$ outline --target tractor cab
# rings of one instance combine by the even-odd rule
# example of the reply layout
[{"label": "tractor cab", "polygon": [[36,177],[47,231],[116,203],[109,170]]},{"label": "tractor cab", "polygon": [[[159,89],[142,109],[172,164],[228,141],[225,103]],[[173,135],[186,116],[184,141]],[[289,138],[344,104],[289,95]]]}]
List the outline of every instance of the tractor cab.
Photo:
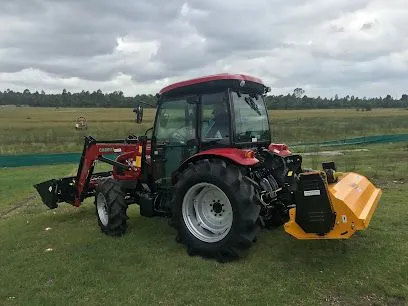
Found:
[{"label": "tractor cab", "polygon": [[267,112],[264,100],[264,96],[269,89],[258,79],[241,75],[222,74],[208,77],[199,78],[174,84],[160,90],[152,140],[152,147],[154,170],[154,177],[158,179],[168,177],[188,158],[202,151],[219,148],[251,148],[259,146],[269,146],[271,139]]}]

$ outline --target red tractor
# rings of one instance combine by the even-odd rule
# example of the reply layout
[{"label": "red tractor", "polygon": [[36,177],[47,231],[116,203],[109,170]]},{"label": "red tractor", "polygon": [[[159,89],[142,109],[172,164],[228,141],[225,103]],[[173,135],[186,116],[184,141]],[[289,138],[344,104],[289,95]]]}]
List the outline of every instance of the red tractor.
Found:
[{"label": "red tractor", "polygon": [[[338,173],[333,162],[323,163],[321,170],[302,169],[302,156],[290,152],[286,145],[271,143],[270,124],[264,98],[269,90],[260,79],[245,75],[220,74],[180,82],[163,88],[158,94],[157,109],[154,126],[142,136],[131,136],[121,140],[98,141],[91,137],[86,137],[82,155],[76,176],[51,180],[35,185],[44,203],[52,210],[62,201],[79,207],[86,197],[94,197],[98,224],[105,234],[115,236],[123,235],[127,227],[127,209],[129,204],[139,204],[140,214],[147,217],[166,216],[177,232],[177,241],[185,245],[189,253],[225,261],[238,258],[255,240],[261,227],[284,226],[286,232],[299,239],[347,239],[357,230],[366,229],[381,196],[381,190],[377,188],[363,176],[355,173]],[[96,161],[112,164],[112,172],[93,173]]]}]

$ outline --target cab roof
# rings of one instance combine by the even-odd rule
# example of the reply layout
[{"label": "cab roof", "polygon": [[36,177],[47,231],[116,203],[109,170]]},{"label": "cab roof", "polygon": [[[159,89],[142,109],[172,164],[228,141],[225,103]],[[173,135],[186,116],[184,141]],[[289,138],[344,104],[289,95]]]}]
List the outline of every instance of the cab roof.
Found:
[{"label": "cab roof", "polygon": [[171,84],[161,89],[159,93],[161,95],[166,94],[170,94],[177,91],[189,88],[192,89],[198,85],[206,86],[205,82],[209,85],[213,85],[217,83],[225,83],[225,81],[231,81],[240,82],[242,81],[251,83],[255,83],[259,86],[265,87],[261,79],[249,75],[241,74],[237,74],[221,73],[223,74],[218,74],[205,76],[191,79]]}]

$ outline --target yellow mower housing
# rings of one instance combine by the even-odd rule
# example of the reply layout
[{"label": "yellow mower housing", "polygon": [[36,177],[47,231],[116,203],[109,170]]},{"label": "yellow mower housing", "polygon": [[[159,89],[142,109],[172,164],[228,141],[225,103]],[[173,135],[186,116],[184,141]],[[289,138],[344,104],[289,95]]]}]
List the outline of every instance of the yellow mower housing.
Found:
[{"label": "yellow mower housing", "polygon": [[[285,231],[298,239],[346,239],[351,237],[356,231],[366,229],[370,222],[382,194],[381,189],[377,188],[365,177],[356,173],[350,172],[348,173],[338,173],[336,182],[329,184],[324,179],[324,189],[322,193],[326,193],[328,201],[334,215],[333,221],[330,230],[324,233],[317,234],[309,231],[301,226],[302,219],[297,216],[297,209],[299,209],[299,203],[297,207],[289,210],[290,220],[284,224]],[[321,199],[320,189],[316,189],[303,191],[303,198],[308,198],[307,203],[300,202],[300,205],[313,203],[309,207],[305,207],[308,211],[308,222],[322,222],[322,209],[314,211],[309,208],[315,203]],[[300,174],[304,176],[320,174],[315,172]]]}]

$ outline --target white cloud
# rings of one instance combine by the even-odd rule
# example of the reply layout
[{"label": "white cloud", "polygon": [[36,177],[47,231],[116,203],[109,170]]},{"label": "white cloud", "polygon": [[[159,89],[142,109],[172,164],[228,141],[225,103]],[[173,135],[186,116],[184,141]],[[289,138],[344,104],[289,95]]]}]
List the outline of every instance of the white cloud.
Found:
[{"label": "white cloud", "polygon": [[172,82],[205,74],[224,72],[253,74],[262,78],[277,93],[289,92],[296,87],[303,87],[309,95],[353,94],[366,96],[391,94],[397,96],[405,92],[408,78],[408,3],[404,0],[291,0],[218,1],[178,0],[166,2],[155,0],[109,2],[68,0],[47,1],[43,0],[20,0],[6,3],[0,12],[0,90],[10,89],[21,90],[26,89],[59,92],[64,88],[73,91],[101,89],[105,91],[122,90],[125,94],[154,93],[164,86]]}]

